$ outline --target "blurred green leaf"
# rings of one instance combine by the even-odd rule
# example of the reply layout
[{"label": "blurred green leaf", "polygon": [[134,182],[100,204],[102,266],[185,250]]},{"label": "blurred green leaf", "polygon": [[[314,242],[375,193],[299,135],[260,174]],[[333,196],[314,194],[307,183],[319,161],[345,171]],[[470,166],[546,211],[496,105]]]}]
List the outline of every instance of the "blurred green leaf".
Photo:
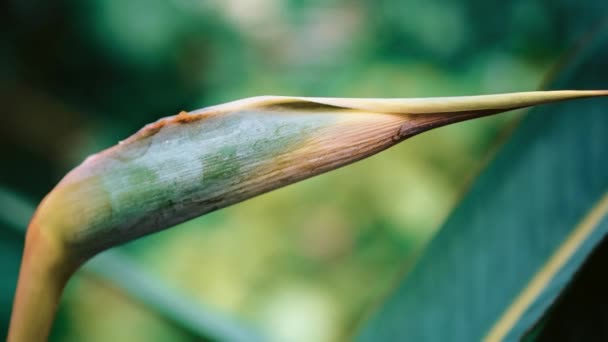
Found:
[{"label": "blurred green leaf", "polygon": [[[533,110],[523,121],[487,169],[482,172],[468,193],[427,248],[415,266],[366,326],[359,337],[361,341],[471,341],[484,339],[518,340],[542,318],[590,254],[608,232],[608,161],[606,148],[608,144],[608,104],[604,99],[553,105]],[[608,79],[604,72],[608,66],[608,28],[595,36],[586,48],[567,64],[552,84],[552,88],[608,88]]]},{"label": "blurred green leaf", "polygon": [[20,227],[25,227],[27,222],[33,211],[32,206],[27,205],[25,199],[0,187],[0,296],[0,336],[4,338],[8,329],[13,300],[21,256],[23,249],[23,233]]},{"label": "blurred green leaf", "polygon": [[13,297],[15,290],[15,286],[17,282],[17,277],[21,255],[23,248],[23,239],[22,235],[9,230],[5,228],[5,223],[0,224],[0,337],[5,337],[8,327],[12,305]]},{"label": "blurred green leaf", "polygon": [[[84,266],[82,273],[111,283],[130,297],[136,299],[153,311],[182,329],[200,338],[223,341],[257,341],[262,339],[260,335],[242,323],[190,300],[178,291],[167,286],[159,279],[145,272],[127,257],[116,251],[107,251],[94,258]],[[24,198],[0,186],[0,229],[0,241],[0,271],[4,275],[0,284],[0,325],[2,336],[6,335],[12,304],[12,294],[14,293],[22,250],[24,230],[35,208]]]}]

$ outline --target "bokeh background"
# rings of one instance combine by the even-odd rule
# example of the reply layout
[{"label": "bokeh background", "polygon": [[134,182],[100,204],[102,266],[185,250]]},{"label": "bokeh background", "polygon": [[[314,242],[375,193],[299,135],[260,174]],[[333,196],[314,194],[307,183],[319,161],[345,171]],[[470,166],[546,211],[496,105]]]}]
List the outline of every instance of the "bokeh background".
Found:
[{"label": "bokeh background", "polygon": [[[23,239],[16,227],[16,203],[35,205],[66,173],[88,155],[112,145],[157,118],[249,96],[280,95],[355,97],[424,97],[534,90],[576,38],[594,24],[586,14],[605,9],[601,2],[532,0],[496,1],[405,0],[315,1],[291,0],[98,0],[76,1],[3,0],[0,10],[0,157],[0,336],[6,332]],[[403,274],[451,210],[504,131],[519,114],[506,114],[431,131],[364,161],[227,208],[119,248],[129,261],[171,292],[208,311],[233,319],[273,341],[339,341],[348,339]],[[192,341],[200,338],[101,275],[81,273],[69,283],[51,339],[57,341]]]}]

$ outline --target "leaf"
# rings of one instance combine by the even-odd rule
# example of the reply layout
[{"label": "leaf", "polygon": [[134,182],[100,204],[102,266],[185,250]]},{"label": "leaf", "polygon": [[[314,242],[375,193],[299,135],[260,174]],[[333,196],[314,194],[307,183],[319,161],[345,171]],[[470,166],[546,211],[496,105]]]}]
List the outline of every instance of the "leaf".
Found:
[{"label": "leaf", "polygon": [[[427,247],[414,267],[364,327],[358,339],[362,341],[435,341],[518,340],[540,320],[593,250],[608,233],[608,102],[599,99],[582,102],[558,104],[532,110],[488,167],[479,176],[468,193]],[[608,86],[604,72],[608,58],[608,30],[603,30],[577,58],[569,63],[552,87],[600,88]]]},{"label": "leaf", "polygon": [[102,250],[175,225],[187,220],[266,192],[365,158],[416,134],[447,124],[533,105],[570,99],[608,95],[608,91],[555,91],[460,97],[412,99],[370,99],[308,98],[269,96],[250,98],[162,119],[144,128],[118,145],[90,157],[69,173],[43,201],[31,224],[52,231],[59,244],[67,244],[68,257],[85,259]]},{"label": "leaf", "polygon": [[[95,280],[100,279],[111,283],[130,297],[135,299],[143,304],[150,310],[172,323],[199,338],[221,341],[262,341],[261,335],[244,323],[216,311],[201,304],[196,304],[187,297],[175,290],[165,285],[162,280],[148,274],[126,256],[116,251],[108,251],[97,256],[83,267],[83,275]],[[0,225],[7,229],[0,229],[0,247],[0,256],[2,274],[7,275],[0,284],[3,287],[9,287],[12,289],[0,290],[0,295],[13,293],[17,278],[18,265],[21,254],[24,229],[35,209],[27,200],[6,189],[0,187]],[[0,305],[2,317],[8,318],[13,298],[0,297]],[[0,331],[6,332],[8,327],[8,321],[1,321]]]},{"label": "leaf", "polygon": [[605,267],[608,262],[608,238],[605,236],[602,242],[586,260],[583,266],[578,270],[572,282],[568,284],[567,289],[561,293],[557,302],[553,304],[550,310],[536,326],[526,336],[526,341],[556,341],[560,340],[581,341],[603,341],[608,340],[608,313],[606,309],[606,296],[605,291],[608,286],[608,280],[605,275]]},{"label": "leaf", "polygon": [[557,91],[447,98],[409,99],[357,99],[274,97],[270,96],[247,99],[163,119],[147,126],[118,145],[90,157],[64,177],[39,206],[28,228],[9,335],[11,341],[43,340],[48,335],[63,288],[70,277],[87,259],[104,250],[251,197],[336,168],[369,156],[414,135],[442,125],[538,104],[585,97],[606,96],[608,91]]}]

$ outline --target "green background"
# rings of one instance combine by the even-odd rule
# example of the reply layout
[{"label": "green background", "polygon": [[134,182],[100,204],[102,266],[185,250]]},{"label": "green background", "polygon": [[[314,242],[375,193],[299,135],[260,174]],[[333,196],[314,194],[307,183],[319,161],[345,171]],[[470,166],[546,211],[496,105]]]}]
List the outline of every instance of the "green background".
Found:
[{"label": "green background", "polygon": [[[280,95],[359,97],[403,97],[465,95],[537,89],[543,78],[607,12],[602,1],[415,1],[144,0],[36,1],[7,0],[0,7],[0,87],[0,156],[0,336],[6,332],[22,244],[21,228],[30,213],[22,204],[37,204],[67,171],[89,154],[112,145],[160,117],[244,97],[267,94]],[[119,248],[134,269],[141,270],[167,297],[160,305],[117,284],[137,284],[131,271],[115,280],[103,274],[120,274],[122,262],[97,265],[105,271],[82,272],[69,285],[62,302],[52,341],[188,341],[200,339],[175,313],[201,309],[227,317],[274,341],[338,341],[347,339],[384,298],[446,218],[488,156],[505,126],[516,120],[517,114],[505,114],[427,132],[375,157],[206,216]],[[181,312],[172,296],[178,296],[190,306]],[[226,322],[202,319],[215,327]]]}]

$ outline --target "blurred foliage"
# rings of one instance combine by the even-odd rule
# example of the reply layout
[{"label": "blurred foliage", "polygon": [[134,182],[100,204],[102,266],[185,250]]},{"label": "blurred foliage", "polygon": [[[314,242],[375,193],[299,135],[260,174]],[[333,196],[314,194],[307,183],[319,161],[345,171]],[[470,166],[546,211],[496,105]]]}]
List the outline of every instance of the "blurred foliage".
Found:
[{"label": "blurred foliage", "polygon": [[[112,145],[156,118],[242,97],[265,94],[314,96],[401,97],[477,94],[534,89],[559,56],[606,11],[600,1],[517,0],[506,2],[430,0],[291,1],[267,0],[109,0],[69,1],[4,0],[0,6],[0,96],[3,106],[0,128],[0,184],[37,203],[66,172],[89,154]],[[446,216],[506,122],[515,116],[508,114],[449,127],[420,136],[371,159],[228,208],[120,248],[174,288],[199,301],[250,322],[276,341],[333,341],[343,339],[399,276]],[[187,341],[192,339],[144,305],[101,283],[78,277],[70,285],[62,303],[54,335],[60,341]],[[0,263],[1,267],[0,324],[2,334],[7,324],[22,242],[21,237],[0,226]],[[12,210],[2,202],[0,209],[10,218]]]},{"label": "blurred foliage", "polygon": [[[416,264],[382,305],[363,331],[360,341],[519,341],[550,309],[581,268],[585,261],[608,235],[608,161],[606,157],[608,142],[608,102],[605,98],[554,104],[534,108],[521,122],[490,164],[483,170],[420,257]],[[594,261],[595,274],[590,270],[584,273],[594,281],[579,282],[577,298],[566,300],[571,308],[579,308],[578,317],[565,308],[560,315],[552,315],[541,336],[553,341],[601,341],[606,332],[605,296],[598,289],[585,294],[585,289],[597,289],[608,280]],[[583,49],[565,64],[550,85],[550,89],[607,89],[608,83],[605,72],[608,66],[608,25],[604,25]],[[559,316],[559,335],[554,332]],[[607,253],[595,253],[597,259]]]}]

